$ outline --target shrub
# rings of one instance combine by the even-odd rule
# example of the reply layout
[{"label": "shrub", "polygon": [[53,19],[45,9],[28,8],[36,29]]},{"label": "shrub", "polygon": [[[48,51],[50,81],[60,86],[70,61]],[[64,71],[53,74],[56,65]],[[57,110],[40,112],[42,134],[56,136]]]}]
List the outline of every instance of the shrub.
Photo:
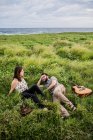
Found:
[{"label": "shrub", "polygon": [[[49,139],[54,140],[78,140],[76,139],[93,140],[93,131],[92,133],[93,127],[93,94],[87,97],[83,98],[78,97],[75,93],[72,92],[71,87],[72,86],[71,82],[93,89],[93,40],[92,42],[93,37],[93,33],[64,33],[62,34],[52,34],[26,35],[0,36],[0,140],[4,139],[8,140],[12,139],[17,140],[15,139],[30,140],[28,139],[35,140],[45,140]],[[61,118],[59,104],[51,102],[52,98],[48,92],[44,93],[47,100],[46,103],[44,98],[39,95],[37,95],[41,102],[46,105],[50,109],[47,111],[38,109],[38,107],[31,99],[26,99],[25,101],[29,106],[33,108],[33,111],[25,117],[21,117],[20,112],[20,105],[22,105],[22,101],[20,95],[16,92],[12,93],[9,97],[7,95],[9,91],[14,69],[16,65],[21,65],[25,70],[25,78],[29,86],[37,82],[42,72],[46,72],[51,76],[53,75],[57,77],[59,82],[65,85],[67,90],[66,96],[77,106],[77,110],[73,113],[67,105],[61,104],[69,111],[70,115],[69,119],[64,120]]]}]

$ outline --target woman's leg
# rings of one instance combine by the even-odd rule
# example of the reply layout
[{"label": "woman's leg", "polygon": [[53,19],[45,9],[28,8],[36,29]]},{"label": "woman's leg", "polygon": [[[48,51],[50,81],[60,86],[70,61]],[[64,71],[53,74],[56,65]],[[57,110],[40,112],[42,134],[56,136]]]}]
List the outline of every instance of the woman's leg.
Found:
[{"label": "woman's leg", "polygon": [[43,96],[45,95],[43,93],[37,85],[33,85],[32,87],[28,89],[28,92],[33,94],[33,93],[37,92],[35,93],[40,94]]},{"label": "woman's leg", "polygon": [[22,96],[25,98],[31,98],[39,107],[40,108],[44,108],[46,106],[43,105],[35,94],[28,93],[28,91],[26,91],[22,93]]}]

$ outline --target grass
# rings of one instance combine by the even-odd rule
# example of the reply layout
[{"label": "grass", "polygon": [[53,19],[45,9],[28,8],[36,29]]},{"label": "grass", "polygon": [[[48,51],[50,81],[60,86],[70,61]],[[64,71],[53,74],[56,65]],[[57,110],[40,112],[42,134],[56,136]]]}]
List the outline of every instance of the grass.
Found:
[{"label": "grass", "polygon": [[[1,93],[0,100],[0,139],[15,139],[13,140],[19,139],[26,140],[30,139],[35,140],[68,140],[93,140],[93,95],[84,98],[80,98],[72,92],[71,87],[72,86],[71,82],[82,85],[89,88],[93,89],[93,33],[64,33],[62,34],[49,34],[27,35],[0,35],[0,95]],[[27,116],[22,118],[19,113],[20,106],[22,103],[20,96],[16,91],[10,97],[6,97],[10,88],[10,85],[12,80],[14,68],[17,65],[22,65],[25,70],[25,78],[27,81],[29,86],[37,82],[42,72],[46,72],[51,76],[53,75],[57,77],[60,83],[62,83],[66,86],[67,90],[66,96],[77,106],[77,111],[73,112],[66,106],[65,106],[69,111],[71,115],[69,119],[63,120],[60,116],[59,105],[51,102],[51,95],[48,93],[46,93],[47,102],[45,103],[42,97],[38,96],[42,101],[44,103],[52,109],[47,111],[44,111],[39,109],[30,99],[26,101],[30,106],[34,108],[32,113]]]}]

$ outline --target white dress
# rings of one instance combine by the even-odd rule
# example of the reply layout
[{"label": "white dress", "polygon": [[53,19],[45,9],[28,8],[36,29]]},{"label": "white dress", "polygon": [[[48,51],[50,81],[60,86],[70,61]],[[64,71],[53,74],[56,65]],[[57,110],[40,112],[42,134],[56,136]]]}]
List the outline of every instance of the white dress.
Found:
[{"label": "white dress", "polygon": [[15,89],[20,93],[21,93],[28,89],[28,86],[25,80],[23,79],[19,82],[18,83]]}]

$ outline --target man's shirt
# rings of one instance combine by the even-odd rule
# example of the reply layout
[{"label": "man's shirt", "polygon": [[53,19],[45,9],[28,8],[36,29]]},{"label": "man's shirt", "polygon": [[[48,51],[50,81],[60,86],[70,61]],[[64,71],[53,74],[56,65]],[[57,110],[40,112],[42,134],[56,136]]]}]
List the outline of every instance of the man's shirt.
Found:
[{"label": "man's shirt", "polygon": [[56,77],[52,76],[52,77],[47,80],[48,81],[42,82],[41,80],[41,84],[45,86],[47,89],[51,84],[54,79],[56,82],[55,86],[51,89],[50,88],[50,92],[53,92],[56,87],[60,84],[57,79]]}]

